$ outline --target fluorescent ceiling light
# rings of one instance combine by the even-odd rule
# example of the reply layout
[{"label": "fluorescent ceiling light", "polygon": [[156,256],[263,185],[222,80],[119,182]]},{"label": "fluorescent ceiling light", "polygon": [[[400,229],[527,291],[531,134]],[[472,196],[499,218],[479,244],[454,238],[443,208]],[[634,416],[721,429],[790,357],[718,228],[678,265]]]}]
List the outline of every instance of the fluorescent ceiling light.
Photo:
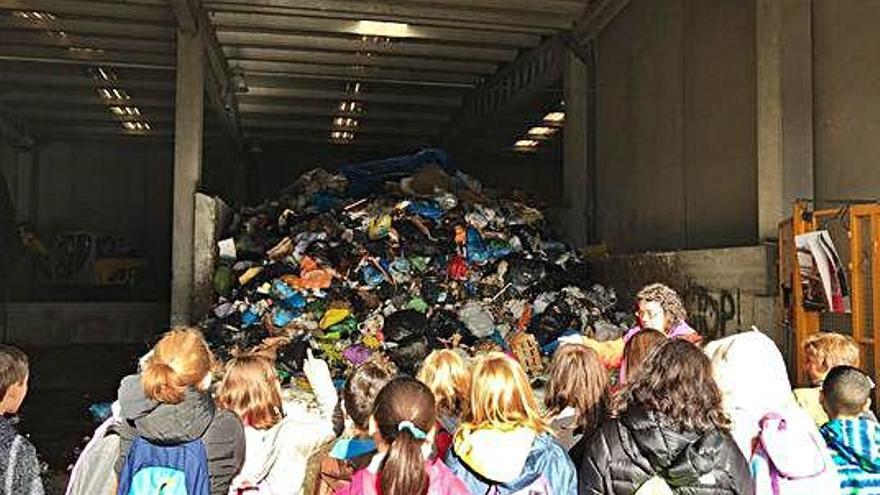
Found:
[{"label": "fluorescent ceiling light", "polygon": [[57,17],[49,12],[31,11],[16,11],[12,13],[14,16],[25,19],[39,21],[49,21],[57,19]]},{"label": "fluorescent ceiling light", "polygon": [[557,129],[552,127],[542,126],[537,126],[530,129],[527,133],[529,136],[542,137],[546,137],[551,135],[555,133]]},{"label": "fluorescent ceiling light", "polygon": [[356,24],[355,33],[365,36],[405,37],[411,36],[409,25],[404,23],[361,20]]},{"label": "fluorescent ceiling light", "polygon": [[514,147],[519,148],[532,148],[537,147],[539,143],[537,140],[527,139],[521,139],[514,142]]},{"label": "fluorescent ceiling light", "polygon": [[542,119],[546,122],[560,123],[564,122],[565,118],[565,112],[550,112]]}]

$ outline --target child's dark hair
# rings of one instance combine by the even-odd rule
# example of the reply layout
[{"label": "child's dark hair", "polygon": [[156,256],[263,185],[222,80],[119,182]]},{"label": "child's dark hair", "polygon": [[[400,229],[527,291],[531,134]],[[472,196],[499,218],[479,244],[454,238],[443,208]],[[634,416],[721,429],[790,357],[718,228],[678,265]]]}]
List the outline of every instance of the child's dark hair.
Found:
[{"label": "child's dark hair", "polygon": [[381,492],[385,495],[423,495],[428,491],[429,480],[422,451],[422,447],[436,420],[435,404],[433,395],[427,386],[412,378],[400,377],[389,382],[380,392],[376,399],[373,415],[382,439],[390,445],[380,471],[380,482]]},{"label": "child's dark hair", "polygon": [[4,344],[0,344],[0,399],[4,398],[10,386],[22,382],[28,376],[28,359],[25,353],[16,347]]},{"label": "child's dark hair", "polygon": [[384,356],[380,354],[376,354],[356,368],[348,378],[343,388],[342,394],[345,412],[359,429],[366,431],[368,427],[368,420],[374,404],[375,399],[382,388],[397,375],[398,371],[395,365]]},{"label": "child's dark hair", "polygon": [[615,398],[614,414],[618,417],[627,410],[635,407],[658,413],[671,425],[678,428],[700,432],[707,432],[715,429],[730,430],[730,421],[722,408],[722,395],[714,379],[710,360],[697,346],[683,339],[673,338],[660,343],[651,351],[639,370]]},{"label": "child's dark hair", "polygon": [[835,417],[840,415],[857,416],[863,412],[870,399],[870,395],[874,385],[868,376],[860,370],[854,367],[845,365],[835,367],[830,370],[822,385],[822,393],[824,397],[824,404],[830,417]]}]

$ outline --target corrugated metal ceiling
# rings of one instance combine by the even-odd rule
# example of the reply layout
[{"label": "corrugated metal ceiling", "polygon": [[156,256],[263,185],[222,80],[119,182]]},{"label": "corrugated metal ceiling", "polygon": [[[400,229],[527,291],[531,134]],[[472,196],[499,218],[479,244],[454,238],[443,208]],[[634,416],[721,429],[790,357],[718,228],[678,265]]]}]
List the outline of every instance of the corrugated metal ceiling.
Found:
[{"label": "corrugated metal ceiling", "polygon": [[[434,142],[461,106],[466,95],[524,50],[537,46],[542,40],[570,27],[584,12],[587,0],[206,0],[202,2],[233,76],[242,128],[248,139],[326,141],[377,144],[390,141],[417,144]],[[51,135],[136,133],[163,137],[172,135],[176,20],[165,0],[0,0],[0,107],[25,120],[37,132]],[[148,123],[150,130],[122,127],[126,121]],[[124,90],[121,96],[100,91],[105,88]],[[108,79],[95,71],[105,69]],[[139,115],[128,114],[135,107]]]}]

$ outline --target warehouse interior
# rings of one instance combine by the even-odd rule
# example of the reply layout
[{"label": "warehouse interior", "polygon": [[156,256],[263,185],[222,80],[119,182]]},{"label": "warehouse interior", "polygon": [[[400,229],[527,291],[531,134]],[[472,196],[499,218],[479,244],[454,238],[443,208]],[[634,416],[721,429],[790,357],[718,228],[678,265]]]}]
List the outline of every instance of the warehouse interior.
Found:
[{"label": "warehouse interior", "polygon": [[[0,0],[0,217],[4,274],[1,340],[52,353],[60,346],[121,346],[133,355],[168,322],[192,322],[195,193],[218,197],[231,206],[258,204],[308,171],[411,153],[430,147],[447,149],[457,166],[489,187],[524,196],[542,208],[571,245],[602,254],[601,281],[624,293],[675,266],[710,299],[734,293],[736,316],[705,312],[706,327],[719,334],[759,325],[783,346],[792,345],[779,320],[777,232],[799,198],[818,206],[877,200],[880,189],[880,98],[880,31],[880,3],[858,0],[261,0]],[[102,253],[123,260],[113,276],[96,282],[92,264]],[[50,389],[75,388],[77,377],[52,370],[41,386]]]}]

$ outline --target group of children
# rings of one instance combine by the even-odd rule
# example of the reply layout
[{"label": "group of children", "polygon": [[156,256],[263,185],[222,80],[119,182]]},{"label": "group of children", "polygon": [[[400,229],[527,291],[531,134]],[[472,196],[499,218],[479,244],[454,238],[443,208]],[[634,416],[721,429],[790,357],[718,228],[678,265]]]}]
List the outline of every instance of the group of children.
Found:
[{"label": "group of children", "polygon": [[[497,351],[472,357],[455,348],[432,351],[414,377],[401,373],[392,361],[378,353],[352,370],[337,393],[325,362],[308,354],[302,367],[312,398],[294,397],[280,385],[271,354],[239,354],[220,367],[196,329],[178,329],[167,333],[141,361],[138,373],[122,379],[112,416],[95,433],[71,473],[67,495],[93,494],[288,495],[305,493],[354,495],[579,494],[627,495],[688,494],[880,494],[880,429],[869,409],[873,383],[859,368],[859,348],[846,336],[819,332],[805,342],[806,368],[813,387],[792,391],[783,358],[773,341],[758,331],[743,332],[704,345],[686,322],[681,302],[670,288],[655,284],[638,293],[640,325],[617,344],[584,340],[562,344],[552,358],[546,383],[535,388],[518,361]],[[0,494],[42,494],[34,447],[16,431],[11,419],[27,391],[27,357],[12,346],[0,346]]]}]

